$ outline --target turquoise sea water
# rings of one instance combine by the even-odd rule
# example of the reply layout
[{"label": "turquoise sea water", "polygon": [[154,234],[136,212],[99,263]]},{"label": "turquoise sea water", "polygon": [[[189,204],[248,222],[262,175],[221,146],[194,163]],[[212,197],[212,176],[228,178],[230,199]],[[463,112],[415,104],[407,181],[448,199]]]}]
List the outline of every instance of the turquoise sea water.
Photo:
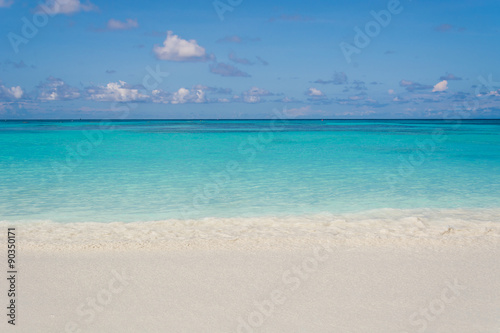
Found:
[{"label": "turquoise sea water", "polygon": [[334,213],[357,212],[381,208],[500,208],[500,120],[443,121],[393,120],[350,121],[346,120],[203,121],[4,121],[0,122],[0,221],[48,220],[60,222],[76,222],[147,221],[177,218],[279,216],[329,212]]}]

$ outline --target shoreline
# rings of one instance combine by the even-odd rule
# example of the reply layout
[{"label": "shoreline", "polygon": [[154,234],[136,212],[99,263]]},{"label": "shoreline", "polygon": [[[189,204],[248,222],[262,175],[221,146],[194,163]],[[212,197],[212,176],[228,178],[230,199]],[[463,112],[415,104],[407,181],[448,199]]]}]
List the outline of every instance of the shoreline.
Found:
[{"label": "shoreline", "polygon": [[[493,222],[482,211],[474,215],[462,210],[408,216],[408,211],[364,215],[336,216],[326,214],[296,218],[172,220],[140,223],[0,223],[0,227],[16,226],[18,268],[16,332],[110,332],[201,332],[242,333],[309,332],[313,333],[354,332],[392,333],[437,332],[445,333],[497,332],[500,327],[500,260],[500,224]],[[10,331],[6,320],[0,323],[0,330]],[[7,262],[6,251],[0,251],[0,260]]]},{"label": "shoreline", "polygon": [[135,249],[182,249],[186,246],[213,249],[243,246],[255,248],[291,248],[305,244],[325,243],[355,246],[409,246],[413,245],[440,246],[444,244],[478,246],[489,244],[493,246],[500,242],[500,209],[455,210],[433,210],[429,209],[407,210],[384,209],[350,214],[331,214],[327,213],[311,215],[278,217],[240,218],[207,218],[196,220],[173,220],[142,222],[117,222],[105,223],[83,222],[71,223],[37,222],[33,223],[0,221],[0,227],[16,227],[19,239],[25,249],[51,250],[106,249],[120,250]]}]

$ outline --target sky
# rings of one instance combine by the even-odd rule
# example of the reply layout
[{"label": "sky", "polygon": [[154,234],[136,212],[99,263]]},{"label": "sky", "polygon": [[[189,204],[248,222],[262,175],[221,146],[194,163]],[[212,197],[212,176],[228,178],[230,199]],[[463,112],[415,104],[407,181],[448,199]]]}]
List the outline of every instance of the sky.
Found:
[{"label": "sky", "polygon": [[218,0],[164,1],[44,0],[38,1],[0,0],[0,119],[265,119],[274,117],[277,111],[288,118],[341,119],[390,118],[405,119],[428,118],[500,118],[500,2],[496,0],[444,0],[334,1]]}]

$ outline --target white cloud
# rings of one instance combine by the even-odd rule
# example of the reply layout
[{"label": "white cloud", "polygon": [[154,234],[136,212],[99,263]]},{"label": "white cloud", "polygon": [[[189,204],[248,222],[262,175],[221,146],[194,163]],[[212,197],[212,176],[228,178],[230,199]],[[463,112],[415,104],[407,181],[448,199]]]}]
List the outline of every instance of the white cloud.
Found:
[{"label": "white cloud", "polygon": [[171,103],[174,104],[183,104],[187,102],[202,103],[206,102],[205,98],[205,94],[203,90],[194,90],[190,91],[190,90],[184,88],[180,88],[179,90],[172,95]]},{"label": "white cloud", "polygon": [[255,96],[271,96],[272,94],[272,93],[264,89],[260,88],[254,86],[247,91],[243,93],[245,94]]},{"label": "white cloud", "polygon": [[233,102],[258,103],[262,101],[262,97],[275,95],[272,92],[258,87],[253,87],[248,90],[243,92],[239,95],[234,95],[230,97],[223,98],[207,96],[207,93],[213,93],[217,94],[221,93],[228,94],[227,89],[209,87],[199,84],[190,89],[183,87],[174,92],[170,92],[158,89],[152,91],[151,99],[154,103],[171,104],[200,103],[226,103]]},{"label": "white cloud", "polygon": [[7,92],[16,99],[20,99],[23,95],[23,91],[21,87],[20,86],[16,86],[8,89]]},{"label": "white cloud", "polygon": [[203,103],[207,102],[204,90],[200,89],[195,89],[180,88],[176,92],[172,93],[160,90],[154,90],[152,93],[152,99],[154,103],[173,104],[198,103]]},{"label": "white cloud", "polygon": [[264,96],[270,96],[274,95],[270,92],[266,90],[257,87],[253,87],[246,91],[242,92],[243,101],[247,103],[257,103],[261,101],[261,97]]},{"label": "white cloud", "polygon": [[0,0],[0,8],[7,8],[11,6],[14,2],[13,0]]},{"label": "white cloud", "polygon": [[311,96],[324,96],[323,92],[321,90],[314,88],[311,87],[306,93],[306,95]]},{"label": "white cloud", "polygon": [[173,94],[171,101],[172,104],[182,104],[186,102],[186,97],[188,97],[190,92],[189,90],[184,88],[180,88],[178,91]]},{"label": "white cloud", "polygon": [[111,18],[108,22],[107,27],[109,30],[125,30],[129,29],[136,28],[139,26],[137,20],[138,19],[129,19],[131,18],[127,19],[123,22],[118,20],[112,19]]},{"label": "white cloud", "polygon": [[195,84],[197,85],[193,86],[193,89],[197,90],[201,90],[203,91],[208,90],[212,89],[211,88],[205,85],[199,84]]},{"label": "white cloud", "polygon": [[444,80],[434,85],[432,92],[440,92],[444,91],[448,89],[448,81]]},{"label": "white cloud", "polygon": [[476,95],[477,97],[488,96],[494,96],[499,97],[500,95],[500,89],[496,91],[489,91],[491,92],[481,94],[481,93]]},{"label": "white cloud", "polygon": [[251,96],[244,96],[243,99],[246,103],[257,103],[261,101],[261,98],[258,96],[253,96],[249,95]]},{"label": "white cloud", "polygon": [[135,89],[128,86],[126,82],[122,81],[117,82],[113,82],[109,83],[104,87],[92,87],[87,89],[87,93],[89,94],[89,99],[97,101],[109,101],[124,102],[145,100],[149,97],[140,93],[138,89]]},{"label": "white cloud", "polygon": [[388,92],[389,94],[393,94],[396,92],[392,89],[389,89]]},{"label": "white cloud", "polygon": [[39,99],[43,101],[67,100],[76,99],[80,97],[81,95],[79,90],[66,84],[63,80],[53,77],[49,77],[37,87],[39,91]]},{"label": "white cloud", "polygon": [[71,14],[82,11],[86,11],[86,12],[95,10],[99,9],[96,6],[88,1],[84,4],[79,1],[81,0],[49,0],[44,4],[39,6],[37,12],[44,12],[48,14]]},{"label": "white cloud", "polygon": [[185,40],[178,37],[178,35],[174,35],[172,31],[168,31],[167,37],[163,43],[163,46],[155,45],[153,50],[157,58],[161,60],[178,61],[206,61],[208,58],[204,47],[199,46],[196,40]]},{"label": "white cloud", "polygon": [[16,86],[12,87],[9,88],[3,85],[0,85],[0,97],[2,97],[6,99],[19,99],[23,96],[24,92],[20,86]]}]

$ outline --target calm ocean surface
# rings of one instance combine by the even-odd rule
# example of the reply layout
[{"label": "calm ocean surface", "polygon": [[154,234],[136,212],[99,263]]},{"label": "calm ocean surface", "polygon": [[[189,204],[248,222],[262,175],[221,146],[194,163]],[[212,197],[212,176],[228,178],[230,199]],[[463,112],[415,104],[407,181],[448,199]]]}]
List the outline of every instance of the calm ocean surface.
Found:
[{"label": "calm ocean surface", "polygon": [[0,220],[15,221],[49,220],[59,222],[75,222],[148,221],[178,218],[277,216],[311,214],[324,212],[337,213],[359,212],[382,208],[412,209],[429,208],[500,208],[500,120],[481,120],[454,122],[381,120],[359,121],[337,120],[291,121],[203,121],[0,121]]}]

